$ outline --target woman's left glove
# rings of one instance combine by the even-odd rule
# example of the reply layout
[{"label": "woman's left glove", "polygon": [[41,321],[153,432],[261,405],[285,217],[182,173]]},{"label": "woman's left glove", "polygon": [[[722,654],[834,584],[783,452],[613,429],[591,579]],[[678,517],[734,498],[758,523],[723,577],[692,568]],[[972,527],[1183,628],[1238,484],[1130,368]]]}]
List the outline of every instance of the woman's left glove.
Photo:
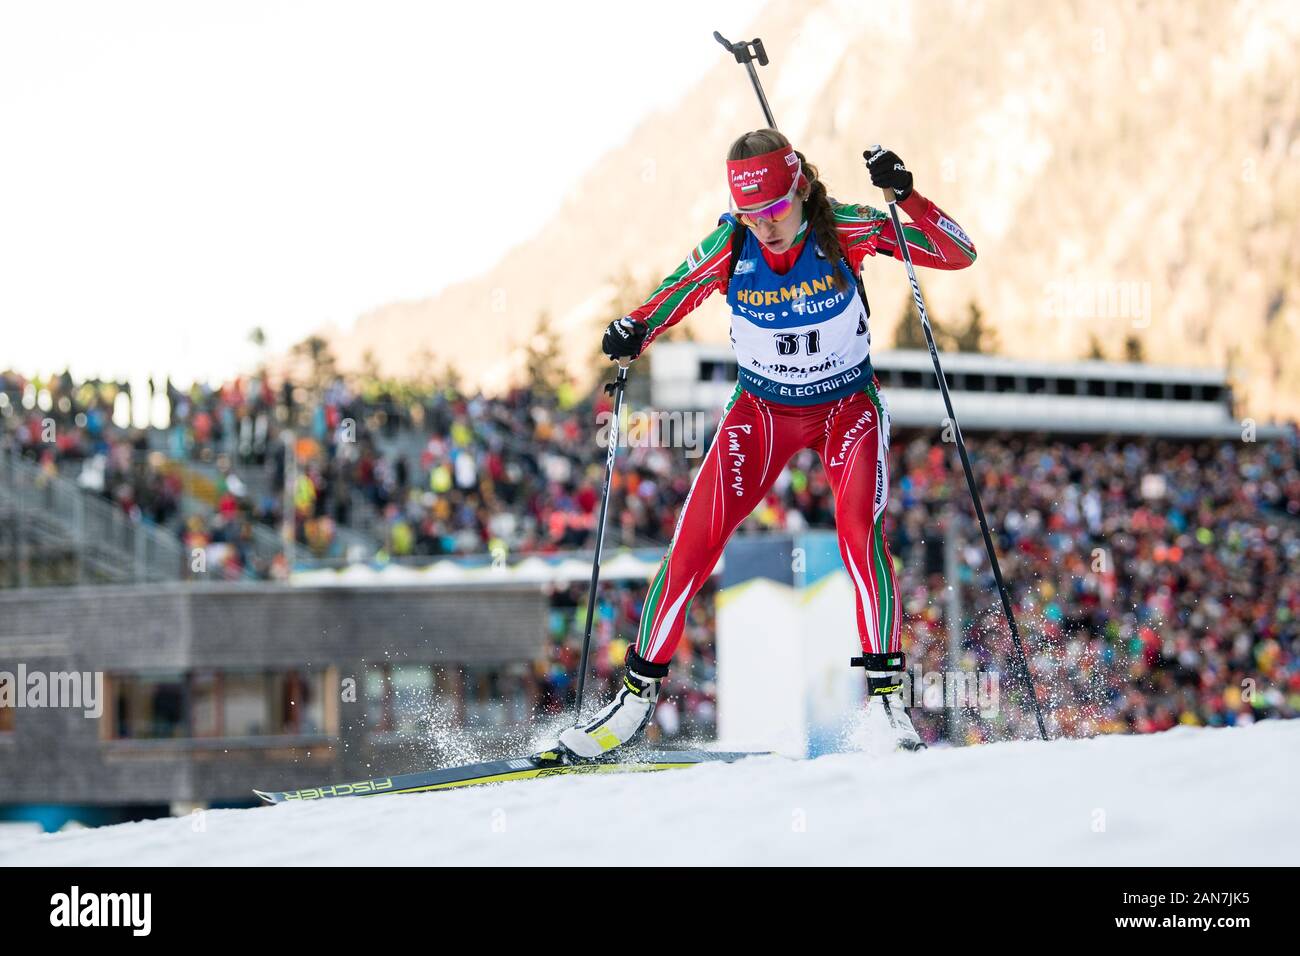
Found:
[{"label": "woman's left glove", "polygon": [[893,190],[897,201],[903,201],[910,196],[913,186],[913,174],[905,168],[901,159],[892,151],[877,145],[865,151],[863,155],[868,167],[872,183],[879,188]]}]

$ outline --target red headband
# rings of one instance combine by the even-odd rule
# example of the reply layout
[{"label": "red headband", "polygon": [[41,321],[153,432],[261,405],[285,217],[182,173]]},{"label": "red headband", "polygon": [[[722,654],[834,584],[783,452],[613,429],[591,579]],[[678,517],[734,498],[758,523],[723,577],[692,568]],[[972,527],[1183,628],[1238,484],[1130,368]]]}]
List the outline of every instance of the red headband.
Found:
[{"label": "red headband", "polygon": [[[799,161],[793,147],[785,146],[769,152],[745,159],[727,161],[728,183],[736,208],[755,207],[781,199],[791,191],[796,170],[800,169]],[[806,177],[800,175],[800,186],[806,183]]]}]

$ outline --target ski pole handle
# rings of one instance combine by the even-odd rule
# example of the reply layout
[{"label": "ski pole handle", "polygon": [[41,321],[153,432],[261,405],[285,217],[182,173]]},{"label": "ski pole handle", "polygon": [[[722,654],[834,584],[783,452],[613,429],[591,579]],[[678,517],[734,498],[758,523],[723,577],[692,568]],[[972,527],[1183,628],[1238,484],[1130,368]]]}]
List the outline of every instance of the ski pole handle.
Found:
[{"label": "ski pole handle", "polygon": [[734,44],[721,35],[719,31],[714,31],[713,36],[718,43],[732,53],[738,63],[745,64],[756,59],[761,66],[768,65],[768,59],[760,37],[750,41],[741,41]]}]

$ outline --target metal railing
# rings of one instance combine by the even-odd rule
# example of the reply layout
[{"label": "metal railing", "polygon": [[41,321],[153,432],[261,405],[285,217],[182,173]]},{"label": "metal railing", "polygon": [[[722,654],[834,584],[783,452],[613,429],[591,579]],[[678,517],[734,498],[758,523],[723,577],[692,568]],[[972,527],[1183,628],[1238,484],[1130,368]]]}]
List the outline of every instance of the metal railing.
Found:
[{"label": "metal railing", "polygon": [[161,582],[182,580],[188,576],[184,548],[178,539],[157,527],[132,518],[121,509],[66,478],[48,472],[8,448],[0,449],[0,499],[12,515],[13,526],[10,543],[15,552],[15,567],[26,567],[22,552],[29,536],[37,535],[64,540],[76,552],[79,562],[90,565],[100,578],[117,582]]}]

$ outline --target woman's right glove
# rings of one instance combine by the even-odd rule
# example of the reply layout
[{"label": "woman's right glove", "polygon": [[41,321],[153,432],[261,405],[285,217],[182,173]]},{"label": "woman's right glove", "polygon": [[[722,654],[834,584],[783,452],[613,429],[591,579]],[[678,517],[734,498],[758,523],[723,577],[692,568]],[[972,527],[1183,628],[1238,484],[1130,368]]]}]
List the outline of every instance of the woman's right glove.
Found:
[{"label": "woman's right glove", "polygon": [[634,359],[639,355],[644,345],[649,328],[646,322],[628,317],[623,317],[610,323],[605,332],[602,343],[603,352],[612,360],[624,358]]}]

